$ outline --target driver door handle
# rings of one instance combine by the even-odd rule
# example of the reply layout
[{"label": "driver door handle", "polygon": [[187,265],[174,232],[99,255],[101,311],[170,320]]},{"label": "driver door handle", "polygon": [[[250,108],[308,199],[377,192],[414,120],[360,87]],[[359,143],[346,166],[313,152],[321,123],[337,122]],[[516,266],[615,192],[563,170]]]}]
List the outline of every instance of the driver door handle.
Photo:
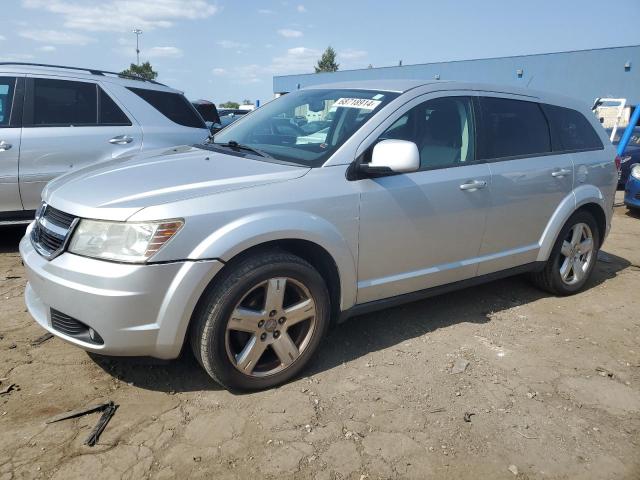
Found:
[{"label": "driver door handle", "polygon": [[459,186],[460,190],[471,191],[482,189],[486,186],[487,182],[486,181],[478,180],[474,180],[467,182]]},{"label": "driver door handle", "polygon": [[551,174],[552,176],[557,178],[561,178],[571,173],[571,170],[563,168],[562,169],[558,169],[553,171]]},{"label": "driver door handle", "polygon": [[109,141],[109,143],[119,145],[131,143],[133,140],[133,138],[127,135],[121,135],[113,137]]},{"label": "driver door handle", "polygon": [[8,143],[5,141],[0,141],[0,151],[4,151],[8,150],[12,148],[12,144]]}]

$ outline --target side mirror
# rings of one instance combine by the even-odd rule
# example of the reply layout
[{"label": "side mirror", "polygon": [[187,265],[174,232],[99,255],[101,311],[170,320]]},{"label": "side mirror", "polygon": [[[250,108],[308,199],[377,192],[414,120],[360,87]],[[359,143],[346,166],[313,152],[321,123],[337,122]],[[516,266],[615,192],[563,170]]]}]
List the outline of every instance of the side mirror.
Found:
[{"label": "side mirror", "polygon": [[413,142],[403,140],[390,139],[383,140],[376,144],[373,149],[370,162],[359,166],[360,173],[370,176],[381,176],[396,173],[410,173],[419,170],[420,166],[420,157],[417,145]]},{"label": "side mirror", "polygon": [[205,121],[205,122],[220,123],[220,118],[217,109],[216,105],[210,102],[199,101],[192,104]]}]

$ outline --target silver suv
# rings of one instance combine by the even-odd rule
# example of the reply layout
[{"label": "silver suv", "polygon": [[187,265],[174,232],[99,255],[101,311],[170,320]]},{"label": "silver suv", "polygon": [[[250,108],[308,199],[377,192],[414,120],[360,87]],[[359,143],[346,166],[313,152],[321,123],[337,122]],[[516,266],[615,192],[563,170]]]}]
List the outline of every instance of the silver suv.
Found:
[{"label": "silver suv", "polygon": [[442,82],[398,81],[334,85],[300,90],[273,101],[224,129],[206,144],[92,166],[52,181],[43,192],[43,203],[19,246],[29,280],[25,293],[27,308],[41,326],[67,341],[92,352],[113,355],[148,355],[165,359],[177,358],[186,342],[209,375],[228,389],[259,389],[277,385],[297,374],[310,360],[330,326],[351,316],[504,276],[528,272],[536,284],[555,295],[570,295],[585,287],[609,229],[617,177],[615,151],[588,108],[565,98],[496,86]]},{"label": "silver suv", "polygon": [[203,120],[181,93],[156,82],[121,75],[116,73],[50,65],[15,63],[0,63],[0,224],[31,222],[40,201],[42,189],[48,181],[73,169],[93,163],[136,153],[143,149],[147,149],[202,142],[209,135]]}]

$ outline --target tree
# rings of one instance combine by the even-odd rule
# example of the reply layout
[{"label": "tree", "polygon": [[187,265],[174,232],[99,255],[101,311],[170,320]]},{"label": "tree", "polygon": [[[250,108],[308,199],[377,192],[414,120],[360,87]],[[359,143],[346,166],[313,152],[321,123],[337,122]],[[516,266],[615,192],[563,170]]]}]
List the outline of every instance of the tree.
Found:
[{"label": "tree", "polygon": [[239,104],[239,103],[231,101],[227,101],[227,102],[219,104],[219,107],[224,108],[234,109],[238,109],[240,105]]},{"label": "tree", "polygon": [[247,99],[244,99],[243,101],[243,105],[250,105],[252,104],[251,100]]},{"label": "tree", "polygon": [[122,71],[121,74],[124,75],[134,76],[142,78],[149,80],[154,80],[159,74],[155,71],[154,71],[149,61],[147,61],[140,65],[137,65],[132,63],[128,69]]},{"label": "tree", "polygon": [[338,71],[339,65],[336,61],[336,52],[330,45],[324,52],[321,57],[318,61],[317,66],[315,66],[315,73],[328,72],[333,72]]}]

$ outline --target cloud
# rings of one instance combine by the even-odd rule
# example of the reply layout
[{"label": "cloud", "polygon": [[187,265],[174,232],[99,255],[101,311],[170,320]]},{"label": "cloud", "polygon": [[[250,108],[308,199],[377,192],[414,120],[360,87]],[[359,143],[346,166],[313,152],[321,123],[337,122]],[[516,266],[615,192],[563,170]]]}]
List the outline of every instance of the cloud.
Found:
[{"label": "cloud", "polygon": [[4,55],[0,56],[0,61],[12,62],[19,61],[23,61],[30,60],[34,58],[34,55],[30,54],[9,53]]},{"label": "cloud", "polygon": [[6,37],[2,35],[0,35],[0,41],[6,40]]},{"label": "cloud", "polygon": [[304,5],[298,5],[296,8],[297,12],[301,13],[305,13],[307,11]]},{"label": "cloud", "polygon": [[[141,46],[140,51],[140,56],[142,60],[153,59],[166,58],[170,59],[183,57],[184,53],[182,49],[174,46],[153,46],[149,47]],[[117,42],[120,46],[112,50],[122,56],[129,57],[135,60],[135,41],[128,38],[119,38]]]},{"label": "cloud", "polygon": [[269,9],[260,9],[259,8],[258,13],[265,15],[270,15],[274,13],[274,11]]},{"label": "cloud", "polygon": [[265,75],[264,68],[258,65],[254,64],[242,66],[235,68],[233,73],[234,81],[236,81],[240,84],[249,84],[258,83],[262,81],[261,77]]},{"label": "cloud", "polygon": [[145,50],[144,52],[141,51],[145,57],[150,59],[155,58],[179,58],[183,56],[183,51],[179,48],[171,46],[156,46]]},{"label": "cloud", "polygon": [[224,76],[232,77],[234,82],[243,85],[258,83],[268,80],[274,75],[279,75],[293,73],[306,73],[313,72],[315,64],[322,54],[321,50],[314,49],[300,46],[288,49],[281,55],[272,58],[270,63],[266,64],[251,64],[233,67],[227,69],[223,68],[213,68],[212,74],[219,77]]},{"label": "cloud", "polygon": [[349,49],[345,49],[337,53],[338,58],[342,60],[356,60],[361,59],[367,56],[368,52],[363,50]]},{"label": "cloud", "polygon": [[74,0],[22,0],[22,4],[25,8],[34,9],[63,16],[64,27],[89,31],[108,31],[125,32],[134,27],[146,30],[171,27],[178,20],[194,20],[207,18],[219,12],[221,8],[204,0],[88,0],[84,1]]},{"label": "cloud", "polygon": [[39,48],[39,50],[43,52],[52,52],[56,51],[56,47],[51,45],[46,45]]},{"label": "cloud", "polygon": [[302,32],[298,30],[288,29],[280,29],[276,32],[280,35],[286,38],[298,38],[303,36]]},{"label": "cloud", "polygon": [[268,72],[273,75],[277,75],[291,73],[301,73],[312,72],[315,64],[322,54],[322,51],[315,49],[304,47],[295,47],[287,50],[285,55],[274,57],[271,63],[267,68]]},{"label": "cloud", "polygon": [[216,42],[216,44],[223,48],[228,49],[236,48],[237,49],[247,48],[249,44],[228,40],[223,40]]},{"label": "cloud", "polygon": [[67,32],[52,30],[26,30],[19,33],[21,37],[38,42],[59,45],[74,45],[83,46],[93,41],[93,39],[87,36],[73,32]]}]

